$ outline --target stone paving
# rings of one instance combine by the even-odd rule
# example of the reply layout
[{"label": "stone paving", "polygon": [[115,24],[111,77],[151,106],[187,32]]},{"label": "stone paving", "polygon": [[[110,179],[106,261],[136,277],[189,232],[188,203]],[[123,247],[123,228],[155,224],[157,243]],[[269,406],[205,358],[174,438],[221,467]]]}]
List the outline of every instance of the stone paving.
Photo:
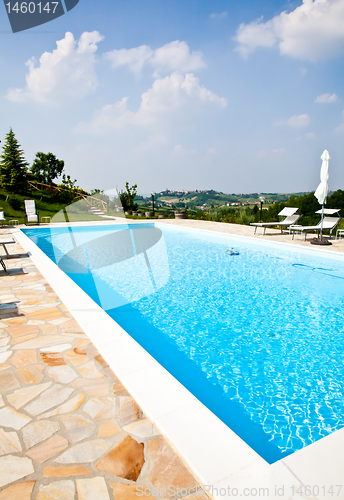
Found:
[{"label": "stone paving", "polygon": [[[181,460],[144,414],[93,345],[19,244],[8,246],[13,258],[3,258],[9,272],[0,271],[0,302],[10,304],[12,308],[0,312],[0,500],[136,500],[141,496],[154,499],[176,498],[199,489],[197,482]],[[1,237],[10,236],[9,231],[3,228]],[[194,498],[207,498],[200,491]],[[174,485],[175,491],[168,491],[168,485]],[[174,494],[177,488],[185,490],[180,494]]]}]

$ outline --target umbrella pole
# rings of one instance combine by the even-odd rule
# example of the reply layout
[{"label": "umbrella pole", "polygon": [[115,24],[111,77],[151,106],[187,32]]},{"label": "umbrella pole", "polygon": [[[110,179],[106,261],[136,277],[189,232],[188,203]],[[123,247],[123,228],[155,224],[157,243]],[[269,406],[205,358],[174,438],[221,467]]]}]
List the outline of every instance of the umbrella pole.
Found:
[{"label": "umbrella pole", "polygon": [[323,226],[324,210],[324,202],[322,205],[321,223],[320,238],[322,241],[323,237]]}]

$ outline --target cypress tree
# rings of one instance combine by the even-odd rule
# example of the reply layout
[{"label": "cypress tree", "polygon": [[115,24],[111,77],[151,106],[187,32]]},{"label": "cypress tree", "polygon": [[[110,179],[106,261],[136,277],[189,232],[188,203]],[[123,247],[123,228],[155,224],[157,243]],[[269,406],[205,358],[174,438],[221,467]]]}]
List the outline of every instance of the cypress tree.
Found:
[{"label": "cypress tree", "polygon": [[12,191],[21,191],[26,188],[27,176],[27,169],[28,163],[25,161],[23,149],[22,151],[13,131],[11,127],[9,132],[6,136],[2,154],[0,157],[0,185],[5,189]]}]

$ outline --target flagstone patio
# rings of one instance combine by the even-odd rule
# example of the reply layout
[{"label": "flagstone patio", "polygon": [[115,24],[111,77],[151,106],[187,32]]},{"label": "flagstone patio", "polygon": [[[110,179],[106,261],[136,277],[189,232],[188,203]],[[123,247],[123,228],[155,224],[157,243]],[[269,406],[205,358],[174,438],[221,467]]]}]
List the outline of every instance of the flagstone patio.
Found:
[{"label": "flagstone patio", "polygon": [[[11,304],[11,309],[0,311],[0,500],[133,500],[141,496],[160,499],[181,497],[168,491],[168,485],[188,490],[199,488],[196,480],[159,432],[146,417],[53,290],[18,244],[11,245],[10,253],[16,257],[4,259],[9,273],[0,272],[0,304]],[[8,235],[10,230],[2,229],[2,236]],[[206,497],[202,492],[195,498]]]}]

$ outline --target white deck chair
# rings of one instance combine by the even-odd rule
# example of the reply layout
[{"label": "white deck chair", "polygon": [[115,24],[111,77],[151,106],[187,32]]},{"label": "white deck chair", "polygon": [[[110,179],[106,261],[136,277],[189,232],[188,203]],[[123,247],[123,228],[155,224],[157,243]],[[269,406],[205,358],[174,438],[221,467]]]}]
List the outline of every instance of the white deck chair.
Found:
[{"label": "white deck chair", "polygon": [[0,210],[0,221],[2,226],[5,220],[6,222],[6,218],[4,216],[4,211],[2,210]]},{"label": "white deck chair", "polygon": [[264,236],[265,234],[266,228],[278,226],[281,230],[281,233],[283,233],[283,227],[287,228],[291,225],[296,223],[301,216],[294,213],[299,209],[297,208],[290,207],[286,207],[277,215],[286,217],[282,221],[276,222],[267,222],[253,223],[249,224],[255,227],[254,235],[258,227],[264,227]]},{"label": "white deck chair", "polygon": [[33,200],[25,200],[25,208],[27,223],[31,223],[29,222],[35,223],[39,223],[39,216],[38,212],[36,213],[35,201]]},{"label": "white deck chair", "polygon": [[[289,230],[293,232],[293,237],[292,237],[294,240],[295,231],[298,231],[305,234],[305,242],[308,232],[313,231],[315,231],[319,233],[321,230],[321,220],[317,225],[313,226],[299,226],[295,227],[291,226],[290,225]],[[343,217],[337,216],[339,217],[331,217],[325,216],[323,220],[323,230],[328,230],[330,233],[330,238],[332,233],[334,229],[338,224],[342,218]],[[338,210],[335,211],[338,212]],[[320,212],[315,212],[318,213]]]}]

